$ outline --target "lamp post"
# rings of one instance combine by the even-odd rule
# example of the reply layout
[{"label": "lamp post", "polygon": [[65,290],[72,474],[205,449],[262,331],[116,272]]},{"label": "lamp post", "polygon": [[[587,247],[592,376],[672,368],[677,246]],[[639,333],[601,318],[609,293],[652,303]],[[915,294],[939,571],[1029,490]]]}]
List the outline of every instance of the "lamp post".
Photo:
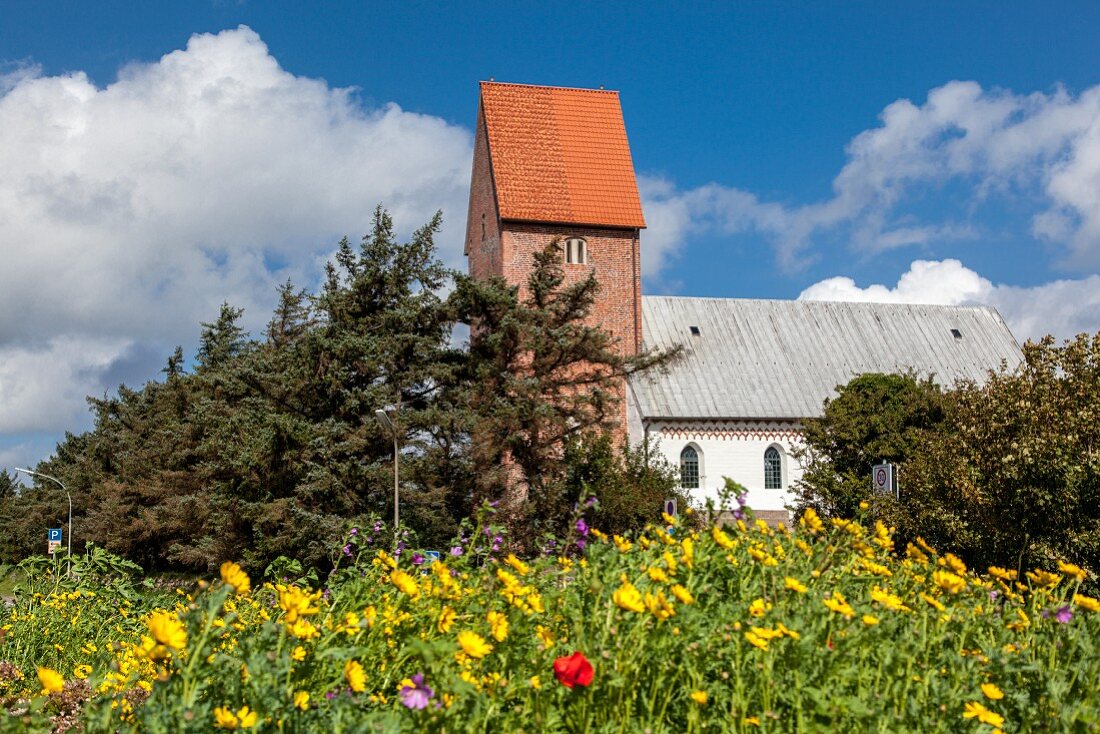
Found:
[{"label": "lamp post", "polygon": [[24,473],[33,476],[49,480],[59,485],[66,494],[69,504],[68,527],[68,550],[69,562],[71,566],[72,534],[72,502],[70,493],[62,482],[58,479],[52,476],[40,473],[24,468],[16,468],[15,471]]},{"label": "lamp post", "polygon": [[395,425],[386,410],[380,409],[376,409],[375,415],[379,423],[391,434],[393,439],[394,462],[394,536],[396,541],[399,522],[399,456],[398,433]]}]

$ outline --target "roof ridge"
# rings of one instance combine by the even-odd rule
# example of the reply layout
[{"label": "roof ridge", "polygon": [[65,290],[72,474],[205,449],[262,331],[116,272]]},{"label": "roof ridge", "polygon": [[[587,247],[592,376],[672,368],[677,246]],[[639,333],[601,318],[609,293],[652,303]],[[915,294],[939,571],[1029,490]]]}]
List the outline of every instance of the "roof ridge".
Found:
[{"label": "roof ridge", "polygon": [[989,309],[996,310],[993,306],[981,303],[961,304],[951,304],[899,301],[844,300],[762,298],[707,296],[691,296],[659,294],[644,294],[643,299],[665,299],[707,301],[730,301],[747,302],[805,304],[840,304],[890,306],[914,306],[953,309]]},{"label": "roof ridge", "polygon": [[576,87],[535,84],[511,82],[501,82],[493,80],[483,80],[478,83],[481,87],[487,85],[517,87],[585,92],[613,94],[619,94],[619,90],[605,89],[595,89],[584,87]]}]

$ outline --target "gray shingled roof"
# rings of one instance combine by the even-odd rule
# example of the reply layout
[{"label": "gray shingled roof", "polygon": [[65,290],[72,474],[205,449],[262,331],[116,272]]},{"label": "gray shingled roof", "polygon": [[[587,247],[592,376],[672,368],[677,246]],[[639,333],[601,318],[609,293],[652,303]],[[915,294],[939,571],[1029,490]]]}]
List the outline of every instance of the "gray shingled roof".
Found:
[{"label": "gray shingled roof", "polygon": [[[993,308],[895,304],[728,299],[645,296],[642,300],[644,346],[650,349],[684,345],[684,355],[663,374],[655,371],[631,381],[641,414],[648,418],[801,418],[821,415],[823,401],[854,376],[868,372],[902,372],[914,368],[920,375],[933,374],[939,384],[950,385],[963,378],[981,382],[989,369],[997,369],[1004,360],[1011,370],[1021,362],[1020,348],[998,313]],[[699,336],[691,333],[692,326],[699,327]]]}]

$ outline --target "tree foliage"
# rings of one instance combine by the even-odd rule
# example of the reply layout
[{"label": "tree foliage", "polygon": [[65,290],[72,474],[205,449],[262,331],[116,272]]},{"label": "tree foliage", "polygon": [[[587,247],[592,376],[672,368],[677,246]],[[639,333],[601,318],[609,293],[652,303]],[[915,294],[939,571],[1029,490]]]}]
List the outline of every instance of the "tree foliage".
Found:
[{"label": "tree foliage", "polygon": [[[438,214],[403,243],[397,239],[391,217],[379,207],[370,231],[356,247],[344,238],[315,294],[287,282],[278,288],[276,307],[261,337],[253,337],[241,327],[242,311],[225,302],[215,320],[202,324],[198,350],[190,372],[180,348],[169,357],[160,379],[136,389],[120,385],[116,395],[89,399],[96,426],[86,434],[68,434],[39,470],[62,478],[73,493],[77,548],[90,539],[149,568],[208,568],[233,557],[258,570],[278,556],[296,557],[309,566],[326,566],[350,527],[393,515],[393,436],[376,421],[375,410],[388,409],[396,426],[401,455],[401,518],[427,545],[444,543],[479,500],[505,497],[518,480],[531,489],[531,505],[512,518],[515,523],[550,524],[569,511],[561,461],[566,445],[579,435],[599,436],[618,416],[621,377],[656,361],[654,357],[622,358],[605,332],[583,325],[599,289],[594,277],[574,285],[565,285],[556,246],[538,255],[526,298],[501,280],[476,282],[449,271],[437,257],[434,240],[441,222]],[[0,549],[10,559],[37,551],[42,529],[59,506],[50,485],[28,487],[16,503],[7,500],[0,476],[0,503],[12,508],[10,547]],[[474,325],[469,349],[457,347],[450,338],[457,322]]]},{"label": "tree foliage", "polygon": [[[810,463],[801,490],[803,503],[844,515],[855,514],[860,499],[872,502],[872,509],[909,539],[920,536],[977,564],[1022,568],[1068,560],[1100,572],[1100,335],[1081,335],[1059,347],[1051,337],[1023,346],[1024,363],[1017,370],[992,372],[983,384],[963,383],[943,393],[941,407],[929,414],[920,400],[905,402],[910,419],[898,423],[877,400],[860,401],[842,422],[830,410],[808,435]],[[860,455],[844,442],[852,423],[882,421],[891,428],[885,444],[903,447],[901,453]],[[870,496],[869,470],[872,459],[891,458],[899,464],[900,499]]]}]

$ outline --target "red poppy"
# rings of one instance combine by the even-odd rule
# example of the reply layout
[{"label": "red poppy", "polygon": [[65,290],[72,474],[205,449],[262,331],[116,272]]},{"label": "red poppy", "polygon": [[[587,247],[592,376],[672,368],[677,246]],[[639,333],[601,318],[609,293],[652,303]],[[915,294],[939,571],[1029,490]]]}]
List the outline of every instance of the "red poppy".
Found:
[{"label": "red poppy", "polygon": [[571,655],[557,658],[554,662],[553,667],[555,676],[560,683],[570,689],[577,685],[584,687],[589,686],[593,680],[594,668],[582,652],[575,652]]}]

